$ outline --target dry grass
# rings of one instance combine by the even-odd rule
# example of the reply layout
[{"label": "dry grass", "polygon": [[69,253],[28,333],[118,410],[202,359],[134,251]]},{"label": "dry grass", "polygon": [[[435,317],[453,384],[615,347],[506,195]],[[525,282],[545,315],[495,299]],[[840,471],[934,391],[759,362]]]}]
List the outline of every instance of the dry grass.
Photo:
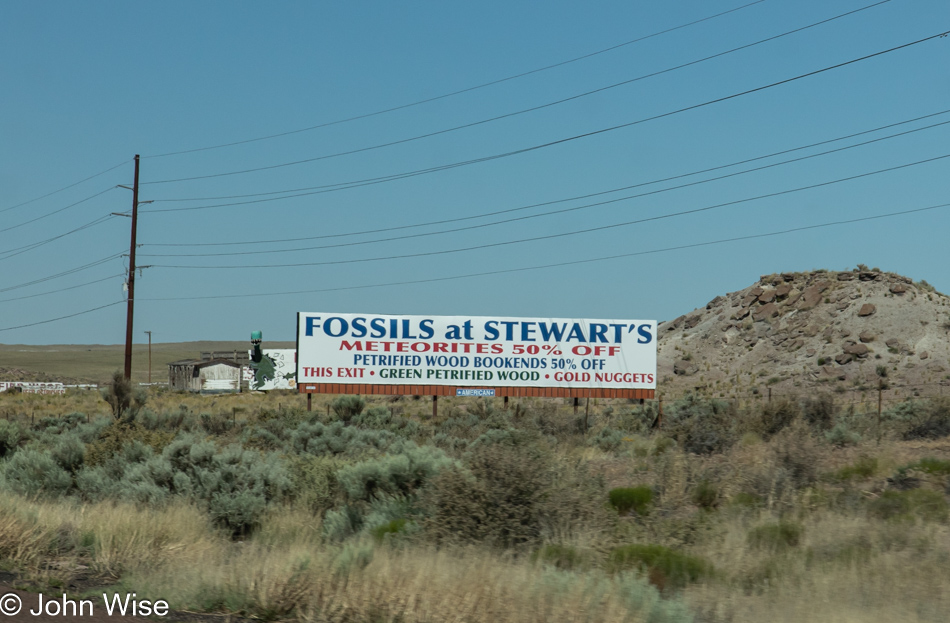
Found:
[{"label": "dry grass", "polygon": [[[885,521],[867,515],[866,504],[880,495],[896,468],[929,457],[950,460],[950,440],[901,442],[867,440],[854,447],[836,449],[800,431],[766,441],[749,433],[725,453],[698,457],[662,443],[661,436],[632,436],[621,451],[612,454],[592,447],[582,438],[560,442],[552,459],[567,488],[579,465],[602,479],[606,488],[645,485],[656,490],[656,505],[648,517],[615,517],[606,525],[569,521],[544,526],[542,541],[577,551],[584,562],[567,571],[533,563],[525,551],[502,553],[484,548],[434,549],[420,540],[382,545],[356,539],[339,546],[324,542],[320,522],[309,510],[296,507],[273,508],[252,538],[236,543],[213,526],[205,513],[184,503],[148,510],[128,504],[30,500],[0,491],[0,562],[41,579],[67,581],[78,563],[89,567],[107,582],[115,581],[147,598],[168,600],[174,609],[242,614],[266,620],[283,619],[307,622],[394,622],[689,621],[681,606],[687,603],[699,623],[943,622],[950,611],[950,526],[908,518]],[[610,575],[602,571],[610,548],[633,543],[662,545],[711,562],[716,573],[666,601],[638,575]],[[236,420],[256,421],[259,412],[304,408],[305,397],[285,394],[204,397],[170,393],[153,393],[149,407],[162,411],[232,414],[237,406]],[[108,407],[91,393],[62,397],[0,396],[0,408],[28,411],[106,413]],[[794,546],[769,548],[751,542],[750,530],[787,521],[801,527],[801,538]],[[713,483],[721,500],[714,511],[699,510],[692,495],[701,482]],[[874,472],[843,482],[830,476],[868,456],[878,461]],[[430,410],[430,402],[403,400],[403,412]],[[315,409],[324,409],[332,397],[315,398]],[[753,504],[741,501],[752,491],[758,496]],[[802,456],[813,469],[800,472]]]}]

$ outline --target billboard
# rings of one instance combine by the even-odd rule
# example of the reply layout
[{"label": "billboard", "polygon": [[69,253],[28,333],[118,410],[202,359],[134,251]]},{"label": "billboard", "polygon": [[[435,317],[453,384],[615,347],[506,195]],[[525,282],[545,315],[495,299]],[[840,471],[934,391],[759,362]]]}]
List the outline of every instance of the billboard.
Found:
[{"label": "billboard", "polygon": [[266,391],[278,389],[296,389],[296,368],[295,357],[296,351],[292,349],[264,349],[262,353],[262,361],[255,363],[253,359],[253,351],[249,351],[249,363],[244,369],[244,379],[248,384],[250,390]]},{"label": "billboard", "polygon": [[652,398],[656,387],[656,320],[629,320],[387,315],[302,312],[298,314],[297,343],[297,383],[300,392],[499,396],[518,395]]}]

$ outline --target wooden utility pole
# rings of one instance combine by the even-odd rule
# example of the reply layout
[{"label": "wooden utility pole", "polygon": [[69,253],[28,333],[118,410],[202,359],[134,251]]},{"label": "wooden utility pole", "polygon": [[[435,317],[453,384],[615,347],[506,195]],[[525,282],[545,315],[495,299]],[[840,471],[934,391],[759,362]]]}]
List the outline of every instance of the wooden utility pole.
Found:
[{"label": "wooden utility pole", "polygon": [[151,337],[152,331],[144,331],[148,336],[148,383],[151,384]]},{"label": "wooden utility pole", "polygon": [[132,191],[133,192],[130,252],[129,257],[129,270],[127,284],[128,289],[127,308],[127,321],[125,350],[124,375],[127,380],[131,380],[132,364],[132,345],[134,306],[134,291],[136,247],[137,217],[139,181],[139,155],[136,154],[134,160],[134,179]]}]

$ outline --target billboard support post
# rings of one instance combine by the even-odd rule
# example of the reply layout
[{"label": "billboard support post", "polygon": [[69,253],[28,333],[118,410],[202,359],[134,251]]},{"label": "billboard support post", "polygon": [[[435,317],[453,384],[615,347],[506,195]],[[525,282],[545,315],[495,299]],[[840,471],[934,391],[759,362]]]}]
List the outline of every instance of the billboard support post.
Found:
[{"label": "billboard support post", "polygon": [[432,414],[433,418],[437,418],[438,410],[438,395],[433,395],[432,410]]},{"label": "billboard support post", "polygon": [[312,411],[312,394],[308,392],[307,397],[307,411],[310,412]]}]

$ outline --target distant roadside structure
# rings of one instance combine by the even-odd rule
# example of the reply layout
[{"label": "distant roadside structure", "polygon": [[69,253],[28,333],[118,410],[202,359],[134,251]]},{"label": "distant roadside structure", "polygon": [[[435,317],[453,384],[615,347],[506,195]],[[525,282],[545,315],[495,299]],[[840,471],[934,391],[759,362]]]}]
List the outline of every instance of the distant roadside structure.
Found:
[{"label": "distant roadside structure", "polygon": [[236,361],[220,358],[206,360],[198,359],[186,359],[169,363],[169,387],[173,390],[207,393],[230,393],[240,391],[242,365]]},{"label": "distant roadside structure", "polygon": [[0,382],[0,392],[16,392],[42,394],[65,394],[66,387],[63,383],[55,382],[36,382],[15,381],[11,382]]}]

